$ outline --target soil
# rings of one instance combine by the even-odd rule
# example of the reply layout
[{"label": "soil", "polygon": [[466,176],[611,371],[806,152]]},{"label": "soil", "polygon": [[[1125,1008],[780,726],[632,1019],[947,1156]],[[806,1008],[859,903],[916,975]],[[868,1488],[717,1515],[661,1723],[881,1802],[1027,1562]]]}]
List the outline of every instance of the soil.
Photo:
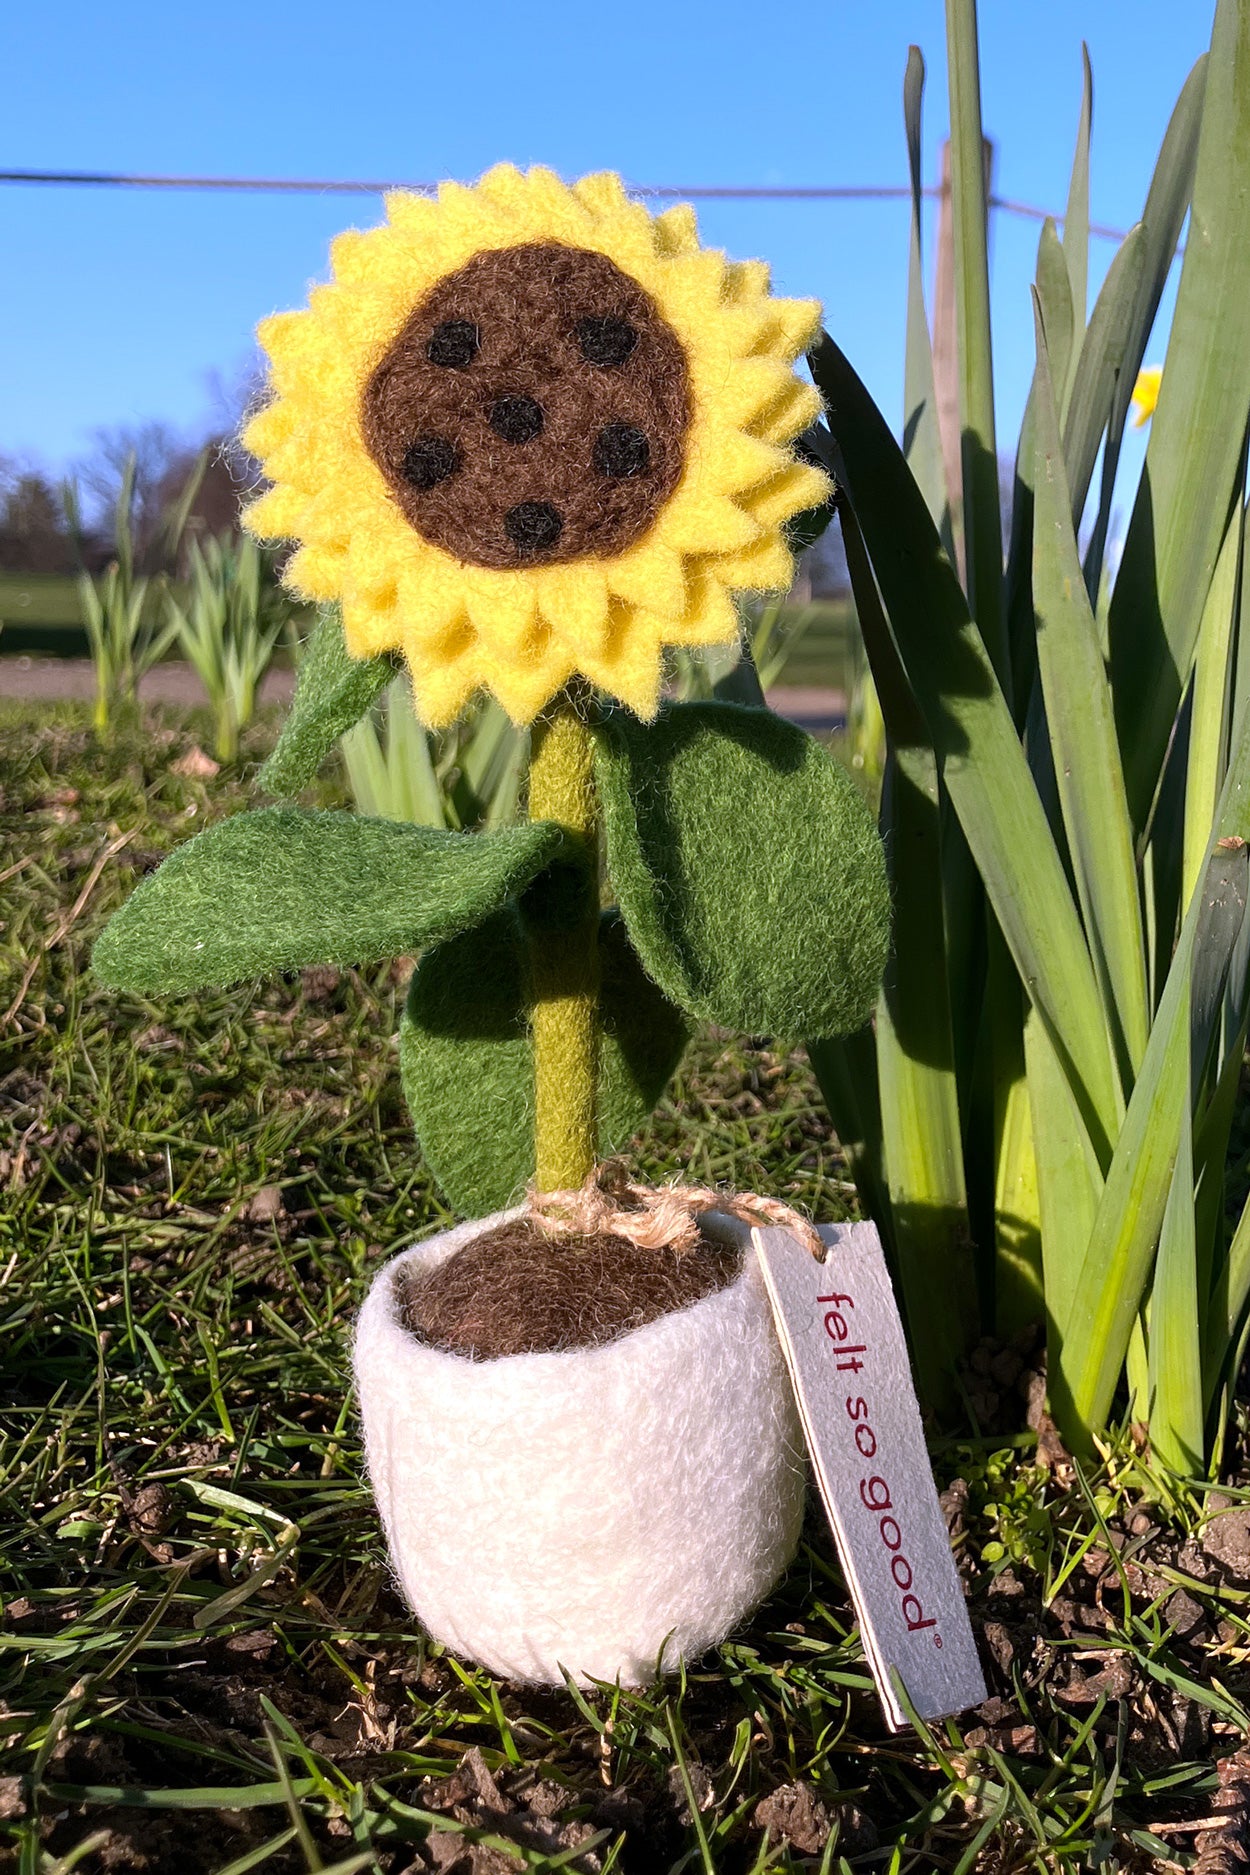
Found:
[{"label": "soil", "polygon": [[642,1249],[614,1234],[553,1238],[523,1217],[476,1238],[429,1273],[396,1272],[403,1324],[427,1345],[478,1360],[600,1346],[729,1285],[740,1272],[741,1250],[706,1237],[696,1249],[680,1254],[670,1249]]}]

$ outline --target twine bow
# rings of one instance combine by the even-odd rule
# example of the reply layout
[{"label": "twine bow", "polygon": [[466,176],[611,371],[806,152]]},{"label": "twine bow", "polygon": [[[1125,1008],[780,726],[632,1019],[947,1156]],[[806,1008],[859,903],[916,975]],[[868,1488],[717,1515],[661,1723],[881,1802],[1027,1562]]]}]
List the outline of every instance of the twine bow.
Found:
[{"label": "twine bow", "polygon": [[654,1188],[630,1181],[624,1161],[611,1158],[594,1167],[580,1188],[541,1193],[530,1187],[527,1214],[547,1236],[615,1234],[644,1249],[672,1249],[678,1256],[696,1249],[702,1239],[697,1218],[706,1211],[719,1209],[749,1224],[765,1223],[791,1232],[818,1261],[824,1261],[825,1246],[811,1221],[785,1202],[751,1193],[728,1193],[701,1186],[674,1184]]}]

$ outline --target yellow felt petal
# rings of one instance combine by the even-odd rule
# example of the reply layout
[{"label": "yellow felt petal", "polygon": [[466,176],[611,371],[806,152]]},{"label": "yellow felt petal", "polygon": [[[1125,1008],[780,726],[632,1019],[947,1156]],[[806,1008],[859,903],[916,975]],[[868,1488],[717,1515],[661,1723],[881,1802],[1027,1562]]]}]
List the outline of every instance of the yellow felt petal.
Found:
[{"label": "yellow felt petal", "polygon": [[507,240],[510,220],[477,190],[448,180],[439,184],[438,195],[440,230],[449,250],[459,246],[467,256],[476,250],[494,247]]},{"label": "yellow felt petal", "polygon": [[682,638],[672,641],[687,644],[718,644],[735,642],[740,634],[740,619],[730,591],[714,573],[704,573],[692,583],[692,603],[681,623]]},{"label": "yellow felt petal", "polygon": [[402,639],[392,594],[390,604],[380,604],[354,598],[344,600],[342,607],[344,638],[349,654],[357,659],[366,659],[400,648]]},{"label": "yellow felt petal", "polygon": [[777,443],[789,443],[823,413],[824,402],[814,385],[792,378],[772,404],[766,407],[752,426],[755,434]]},{"label": "yellow felt petal", "polygon": [[525,179],[524,212],[536,233],[547,239],[554,237],[572,242],[581,240],[591,232],[593,216],[553,170],[538,165],[529,171]]},{"label": "yellow felt petal", "polygon": [[297,420],[295,412],[281,400],[275,400],[258,410],[247,420],[241,438],[244,448],[257,458],[263,460],[269,452],[279,446],[295,432]]},{"label": "yellow felt petal", "polygon": [[428,659],[416,648],[405,643],[404,650],[410,669],[415,710],[422,722],[433,728],[448,726],[461,713],[480,685],[475,651],[472,645],[458,655],[450,658]]},{"label": "yellow felt petal", "polygon": [[794,359],[807,350],[821,329],[822,311],[820,302],[815,299],[772,299],[765,302],[769,328],[766,339],[762,341],[788,359]]},{"label": "yellow felt petal", "polygon": [[654,527],[639,545],[608,563],[605,570],[611,592],[626,602],[642,606],[659,616],[676,617],[684,611],[687,601],[687,584],[682,555],[662,540]]},{"label": "yellow felt petal", "polygon": [[533,580],[490,569],[473,569],[465,574],[465,597],[470,619],[482,643],[494,654],[509,656],[518,653],[532,634],[536,615],[537,595]]},{"label": "yellow felt petal", "polygon": [[428,646],[440,640],[464,613],[464,593],[453,563],[441,565],[431,557],[405,566],[398,575],[398,606],[405,640]]},{"label": "yellow felt petal", "polygon": [[481,176],[476,186],[476,193],[505,211],[524,208],[527,189],[527,179],[516,165],[508,162],[502,162],[493,166]]},{"label": "yellow felt petal", "polygon": [[794,575],[793,557],[779,531],[773,529],[750,547],[718,560],[717,571],[726,584],[738,590],[787,591],[793,583]]},{"label": "yellow felt petal", "polygon": [[580,179],[572,185],[573,192],[581,203],[597,217],[611,217],[628,205],[628,198],[620,176],[612,172],[598,172]]},{"label": "yellow felt petal", "polygon": [[695,466],[701,488],[705,491],[728,495],[738,494],[778,475],[786,467],[788,458],[782,450],[743,431],[729,428],[714,430],[709,425],[701,440],[701,445]]},{"label": "yellow felt petal", "polygon": [[309,542],[300,547],[289,559],[283,571],[283,583],[292,591],[309,600],[331,600],[341,594],[346,561],[344,550],[338,545],[322,545]]},{"label": "yellow felt petal", "polygon": [[726,270],[725,296],[737,302],[757,299],[769,293],[771,276],[768,264],[760,260],[749,260],[729,263]]},{"label": "yellow felt petal", "polygon": [[290,350],[300,346],[309,324],[309,312],[302,310],[275,313],[261,319],[256,328],[256,337],[261,347],[274,363]]},{"label": "yellow felt petal", "polygon": [[387,506],[381,505],[370,515],[357,517],[350,530],[348,551],[353,591],[378,596],[395,592],[402,568],[423,562],[425,556],[418,549],[414,551],[415,541],[403,538],[407,531],[397,524],[398,518]]},{"label": "yellow felt petal", "polygon": [[721,387],[719,415],[725,420],[743,427],[754,427],[759,433],[763,433],[757,420],[763,418],[777,405],[788,396],[795,381],[788,366],[768,358],[746,357],[737,360]]},{"label": "yellow felt petal", "polygon": [[342,232],[331,240],[330,251],[331,270],[336,280],[349,285],[355,285],[368,276],[370,250],[366,234],[362,230],[350,229]]},{"label": "yellow felt petal", "polygon": [[247,505],[242,514],[242,522],[247,531],[260,540],[282,540],[296,537],[303,521],[307,497],[290,486],[278,486],[270,489]]},{"label": "yellow felt petal", "polygon": [[768,526],[775,526],[808,509],[823,505],[832,495],[832,482],[822,471],[810,465],[796,462],[790,464],[770,481],[753,490],[743,499],[756,520]]},{"label": "yellow felt petal", "polygon": [[723,343],[736,360],[767,351],[773,330],[766,303],[755,303],[722,307],[717,322]]},{"label": "yellow felt petal", "polygon": [[696,251],[698,246],[698,233],[696,213],[690,204],[677,204],[663,212],[655,218],[658,251],[674,255]]},{"label": "yellow felt petal", "polygon": [[584,661],[582,667],[592,682],[629,707],[645,721],[654,718],[658,705],[663,669],[663,644],[658,632],[641,624],[637,614],[621,614],[602,653]]},{"label": "yellow felt petal", "polygon": [[637,628],[647,635],[657,636],[666,645],[701,645],[736,642],[740,632],[739,617],[730,592],[714,570],[701,569],[691,578],[689,600],[685,613],[678,621],[658,618],[641,608],[637,617]]},{"label": "yellow felt petal", "polygon": [[582,649],[595,650],[603,641],[608,628],[609,601],[608,580],[602,563],[591,560],[581,560],[542,569],[536,576],[540,612],[562,645],[576,653]]},{"label": "yellow felt petal", "polygon": [[683,552],[699,554],[733,552],[748,545],[758,537],[760,529],[751,516],[725,496],[703,493],[685,484],[657,521],[657,530],[668,546]]},{"label": "yellow felt petal", "polygon": [[656,263],[656,246],[653,221],[641,204],[628,204],[612,215],[602,220],[595,231],[594,245],[611,258],[627,273],[646,282]]},{"label": "yellow felt petal", "polygon": [[683,292],[697,293],[704,301],[717,302],[721,299],[727,268],[726,256],[718,249],[697,249],[674,257],[671,264],[673,280]]},{"label": "yellow felt petal", "polygon": [[511,719],[520,726],[531,722],[566,683],[577,668],[577,663],[558,642],[540,633],[531,642],[522,659],[482,663],[482,681],[495,695]]},{"label": "yellow felt petal", "polygon": [[433,196],[405,190],[387,192],[384,199],[387,218],[391,226],[410,238],[435,238],[439,224],[439,205]]}]

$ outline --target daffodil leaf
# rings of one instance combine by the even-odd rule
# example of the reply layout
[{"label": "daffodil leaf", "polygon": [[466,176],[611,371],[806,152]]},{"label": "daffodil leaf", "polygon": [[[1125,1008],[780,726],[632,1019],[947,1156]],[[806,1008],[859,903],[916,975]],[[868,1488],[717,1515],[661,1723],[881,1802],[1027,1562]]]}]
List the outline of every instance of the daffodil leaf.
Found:
[{"label": "daffodil leaf", "polygon": [[[453,1207],[464,1216],[480,1216],[505,1207],[521,1195],[535,1168],[533,1127],[534,1069],[526,1011],[524,933],[515,907],[510,906],[424,955],[414,973],[400,1032],[400,1059],[404,1090],[427,1165]],[[609,911],[600,919],[600,1071],[598,1092],[599,1144],[605,1154],[618,1149],[645,1123],[680,1059],[689,1035],[683,1016],[644,973],[617,912]]]},{"label": "daffodil leaf", "polygon": [[688,1013],[748,1032],[815,1040],[856,1029],[872,1010],[887,956],[889,912],[883,853],[871,815],[849,775],[814,738],[764,709],[716,702],[671,705],[649,726],[622,710],[609,715],[599,729],[597,762],[611,879],[629,932],[647,973]]},{"label": "daffodil leaf", "polygon": [[359,965],[416,951],[478,923],[546,866],[562,845],[562,831],[549,821],[469,835],[348,814],[273,807],[230,817],[174,851],[159,869],[142,883],[101,934],[92,957],[95,974],[111,987],[143,994],[192,991],[315,964]]},{"label": "daffodil leaf", "polygon": [[398,665],[389,655],[363,660],[352,658],[346,648],[341,620],[336,610],[323,611],[301,656],[292,708],[277,743],[259,772],[258,783],[267,794],[290,798],[310,783],[342,734],[362,718],[394,676]]}]

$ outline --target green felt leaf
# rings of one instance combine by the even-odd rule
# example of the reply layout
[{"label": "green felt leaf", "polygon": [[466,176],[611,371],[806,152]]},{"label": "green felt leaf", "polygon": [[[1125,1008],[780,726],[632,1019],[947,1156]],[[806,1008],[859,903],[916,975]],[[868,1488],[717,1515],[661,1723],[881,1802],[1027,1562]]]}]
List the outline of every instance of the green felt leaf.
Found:
[{"label": "green felt leaf", "polygon": [[296,690],[291,710],[277,743],[258,775],[259,786],[270,795],[291,797],[310,783],[342,734],[361,719],[394,676],[397,664],[389,655],[361,661],[348,655],[339,613],[329,609],[321,614],[300,660]]},{"label": "green felt leaf", "polygon": [[218,986],[313,963],[361,964],[417,950],[477,923],[546,866],[562,844],[561,830],[541,821],[491,833],[460,834],[344,813],[275,807],[232,816],[176,850],[113,917],[96,944],[92,968],[111,987],[148,994]]},{"label": "green felt leaf", "polygon": [[[524,936],[515,907],[510,905],[470,930],[426,953],[414,973],[400,1031],[400,1061],[404,1089],[427,1164],[454,1208],[464,1216],[482,1216],[515,1202],[534,1173],[532,1053],[525,1010]],[[600,920],[600,1150],[607,1154],[620,1148],[646,1121],[680,1059],[689,1035],[685,1019],[643,972],[618,913],[610,910]]]},{"label": "green felt leaf", "polygon": [[597,762],[611,878],[627,925],[646,971],[687,1012],[745,1032],[814,1039],[851,1031],[868,1018],[880,984],[888,948],[889,908],[882,847],[871,817],[850,776],[814,738],[766,710],[711,702],[671,705],[649,726],[621,710],[607,717],[598,732]]}]

